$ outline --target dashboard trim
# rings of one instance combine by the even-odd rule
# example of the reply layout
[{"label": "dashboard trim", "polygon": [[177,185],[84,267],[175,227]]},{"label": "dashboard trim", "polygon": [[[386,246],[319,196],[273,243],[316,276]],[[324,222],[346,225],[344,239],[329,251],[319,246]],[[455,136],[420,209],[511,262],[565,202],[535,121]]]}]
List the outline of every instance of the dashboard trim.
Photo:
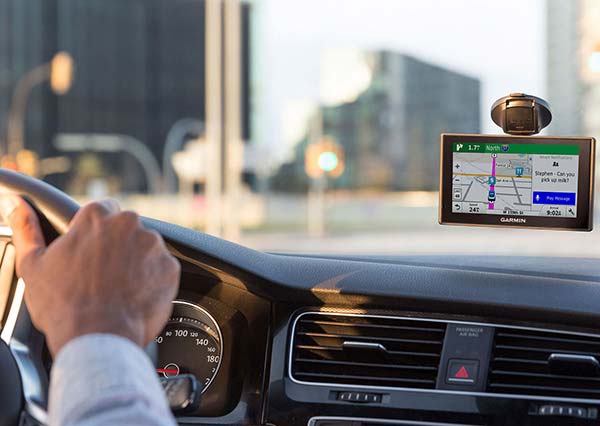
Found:
[{"label": "dashboard trim", "polygon": [[370,422],[384,425],[386,424],[410,426],[480,426],[478,425],[461,423],[433,422],[424,421],[404,420],[383,419],[373,418],[350,417],[336,416],[317,416],[309,419],[307,426],[316,426],[318,421],[347,421]]},{"label": "dashboard trim", "polygon": [[302,381],[294,378],[292,374],[292,364],[294,337],[298,321],[305,315],[311,314],[324,315],[334,315],[352,317],[359,317],[393,319],[397,319],[428,322],[438,322],[479,326],[488,326],[546,332],[551,332],[563,334],[600,338],[600,334],[587,333],[583,332],[573,332],[548,328],[519,326],[495,323],[478,322],[455,320],[416,317],[397,315],[364,314],[343,312],[336,312],[332,310],[324,311],[306,311],[301,313],[295,317],[291,330],[289,345],[288,361],[287,366],[289,379],[294,383],[300,385],[341,388],[344,389],[365,389],[399,391],[406,391],[424,393],[463,395],[482,397],[489,397],[509,399],[520,399],[544,401],[556,401],[574,403],[587,403],[596,404],[600,403],[600,399],[568,398],[519,394],[503,394],[488,392],[480,392],[434,389],[428,389],[363,385],[342,384],[330,383],[318,383]]}]

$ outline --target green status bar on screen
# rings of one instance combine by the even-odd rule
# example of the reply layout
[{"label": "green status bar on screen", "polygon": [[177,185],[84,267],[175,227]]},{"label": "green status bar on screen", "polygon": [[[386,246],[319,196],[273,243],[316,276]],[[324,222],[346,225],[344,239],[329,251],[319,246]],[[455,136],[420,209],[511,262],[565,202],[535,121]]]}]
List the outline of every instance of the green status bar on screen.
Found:
[{"label": "green status bar on screen", "polygon": [[522,154],[543,154],[566,155],[579,155],[579,145],[538,144],[510,144],[488,143],[464,143],[458,142],[453,144],[453,152],[476,153]]}]

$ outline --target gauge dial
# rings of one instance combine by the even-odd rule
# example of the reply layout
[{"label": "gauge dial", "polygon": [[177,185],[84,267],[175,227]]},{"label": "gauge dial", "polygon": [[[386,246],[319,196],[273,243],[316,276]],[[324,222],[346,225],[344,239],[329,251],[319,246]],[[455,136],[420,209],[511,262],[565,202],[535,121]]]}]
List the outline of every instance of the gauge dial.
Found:
[{"label": "gauge dial", "polygon": [[217,323],[207,311],[197,305],[182,301],[175,301],[172,316],[161,333],[155,340],[157,347],[157,353],[156,370],[159,375],[166,377],[172,377],[181,374],[193,374],[203,386],[202,393],[209,387],[219,370],[223,350],[221,333]]}]

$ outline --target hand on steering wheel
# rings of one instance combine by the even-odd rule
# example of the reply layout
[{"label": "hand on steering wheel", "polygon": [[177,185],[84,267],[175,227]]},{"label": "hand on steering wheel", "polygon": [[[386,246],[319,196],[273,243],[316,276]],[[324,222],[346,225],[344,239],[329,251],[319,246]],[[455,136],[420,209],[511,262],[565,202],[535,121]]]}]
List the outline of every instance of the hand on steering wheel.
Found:
[{"label": "hand on steering wheel", "polygon": [[46,246],[36,213],[21,197],[5,195],[0,203],[1,213],[8,213],[8,222],[13,231],[13,243],[16,249],[17,274],[26,281],[25,300],[34,325],[45,334],[48,347],[54,356],[69,341],[81,335],[93,333],[107,333],[121,335],[143,347],[161,331],[171,312],[171,302],[176,296],[179,281],[180,265],[167,250],[159,234],[142,226],[137,214],[129,211],[121,212],[115,200],[91,203],[80,209],[71,222],[69,231]]},{"label": "hand on steering wheel", "polygon": [[[168,252],[158,232],[144,228],[137,214],[127,211],[121,212],[116,202],[110,201],[92,203],[80,209],[75,202],[63,193],[44,183],[14,172],[0,169],[0,188],[26,196],[31,205],[21,197],[3,195],[0,207],[13,232],[12,241],[16,250],[16,273],[26,282],[24,295],[27,311],[13,298],[11,309],[16,319],[14,331],[5,343],[0,341],[0,372],[6,377],[4,369],[13,371],[16,363],[22,379],[26,413],[40,423],[44,422],[47,380],[42,373],[39,341],[30,341],[38,333],[30,327],[32,323],[45,335],[48,348],[54,356],[71,340],[81,335],[93,333],[110,333],[126,337],[142,347],[159,333],[171,312],[171,303],[178,290],[180,266],[176,259]],[[14,392],[22,393],[20,389],[8,384],[6,390],[0,380],[0,412],[9,413],[6,417],[0,416],[0,426],[15,424],[15,414],[20,408],[21,398],[12,398]],[[10,343],[11,353],[7,351],[6,343]]]}]

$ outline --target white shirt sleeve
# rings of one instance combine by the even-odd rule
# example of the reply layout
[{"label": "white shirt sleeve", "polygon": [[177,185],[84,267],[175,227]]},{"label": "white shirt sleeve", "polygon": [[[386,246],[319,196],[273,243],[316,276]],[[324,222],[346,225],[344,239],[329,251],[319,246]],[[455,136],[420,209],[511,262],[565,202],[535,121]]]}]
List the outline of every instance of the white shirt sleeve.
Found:
[{"label": "white shirt sleeve", "polygon": [[90,334],[76,338],[63,347],[57,355],[51,371],[48,414],[50,426],[146,425],[153,426],[168,426],[176,425],[153,365],[147,355],[142,349],[126,338],[109,334]]}]

